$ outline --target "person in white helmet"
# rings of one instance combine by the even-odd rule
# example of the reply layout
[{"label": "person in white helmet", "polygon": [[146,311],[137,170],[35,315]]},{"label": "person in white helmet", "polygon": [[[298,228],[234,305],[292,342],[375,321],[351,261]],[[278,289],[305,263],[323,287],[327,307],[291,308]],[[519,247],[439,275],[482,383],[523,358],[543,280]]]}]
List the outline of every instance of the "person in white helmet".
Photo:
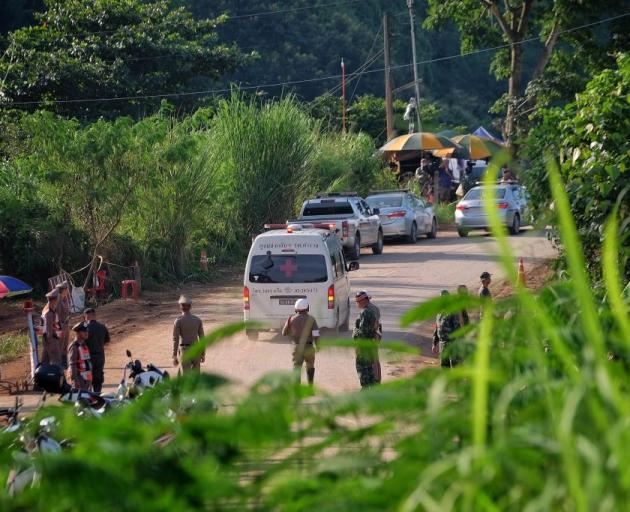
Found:
[{"label": "person in white helmet", "polygon": [[294,343],[293,360],[294,367],[299,373],[301,381],[301,369],[303,364],[306,363],[307,369],[307,377],[309,385],[313,385],[315,370],[315,344],[321,335],[315,318],[308,314],[309,310],[309,304],[307,298],[297,299],[295,306],[295,314],[289,317],[285,323],[282,332],[283,335],[290,336]]},{"label": "person in white helmet", "polygon": [[[191,298],[185,295],[181,295],[178,302],[181,310],[181,315],[174,321],[173,336],[173,365],[178,367],[179,360],[189,347],[195,343],[204,336],[203,324],[201,319],[190,312],[192,304]],[[182,364],[182,370],[185,372],[189,370],[200,371],[200,364],[205,361],[205,350],[200,358]]]}]

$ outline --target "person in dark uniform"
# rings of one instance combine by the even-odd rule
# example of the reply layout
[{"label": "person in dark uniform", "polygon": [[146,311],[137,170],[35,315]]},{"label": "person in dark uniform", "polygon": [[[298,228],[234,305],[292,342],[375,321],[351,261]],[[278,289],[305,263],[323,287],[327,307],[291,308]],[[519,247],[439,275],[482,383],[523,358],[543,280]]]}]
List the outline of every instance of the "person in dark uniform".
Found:
[{"label": "person in dark uniform", "polygon": [[314,317],[308,314],[309,310],[309,303],[307,299],[303,298],[297,300],[294,307],[296,313],[288,318],[283,327],[282,334],[286,336],[290,336],[294,343],[294,348],[292,356],[294,368],[298,373],[299,377],[298,381],[301,381],[301,369],[304,363],[306,363],[307,371],[307,379],[310,386],[314,384],[316,343],[320,336],[319,328]]},{"label": "person in dark uniform", "polygon": [[381,366],[378,350],[378,344],[382,338],[382,332],[381,315],[380,310],[372,300],[372,298],[367,291],[361,290],[356,295],[356,297],[367,297],[368,301],[367,308],[372,310],[376,317],[376,337],[377,345],[374,355],[373,353],[374,358],[373,367],[375,382],[380,384],[382,375]]},{"label": "person in dark uniform", "polygon": [[[457,358],[447,351],[447,346],[452,343],[451,334],[460,328],[458,313],[444,314],[441,313],[437,315],[435,327],[433,335],[432,352],[439,351],[439,354],[442,367],[454,367],[458,362]],[[448,290],[443,290],[440,296],[449,296]]]},{"label": "person in dark uniform", "polygon": [[88,337],[88,329],[84,322],[78,322],[72,329],[74,336],[74,340],[70,345],[68,349],[68,361],[69,367],[68,372],[73,388],[80,390],[88,391],[92,390],[93,377],[89,347],[85,344]]},{"label": "person in dark uniform", "polygon": [[491,299],[491,293],[489,289],[489,285],[491,284],[491,274],[485,271],[480,275],[481,285],[479,292],[479,297]]},{"label": "person in dark uniform", "polygon": [[[181,315],[175,320],[173,330],[173,365],[178,366],[180,362],[179,359],[188,349],[192,345],[198,342],[198,340],[204,337],[204,332],[202,320],[191,313],[192,302],[191,298],[185,295],[181,295],[178,302],[181,310]],[[200,364],[205,361],[205,350],[202,355],[194,360],[185,363],[181,362],[182,372],[193,370],[200,373]]]},{"label": "person in dark uniform", "polygon": [[58,290],[54,289],[46,294],[47,302],[42,311],[42,325],[41,329],[43,341],[43,346],[41,362],[45,364],[62,365],[61,341],[61,331],[57,314],[58,300]]},{"label": "person in dark uniform", "polygon": [[373,309],[368,307],[369,299],[366,293],[358,292],[355,298],[356,303],[360,311],[359,316],[355,322],[355,327],[353,330],[353,339],[365,341],[372,340],[374,346],[356,347],[356,368],[362,389],[378,383],[374,370],[374,362],[378,355],[378,324],[377,317]]},{"label": "person in dark uniform", "polygon": [[110,342],[110,335],[106,326],[96,320],[96,311],[92,308],[87,308],[84,312],[85,325],[87,329],[88,336],[86,340],[86,344],[89,350],[92,366],[93,380],[92,382],[94,391],[100,393],[104,380],[104,374],[105,356],[104,345]]}]

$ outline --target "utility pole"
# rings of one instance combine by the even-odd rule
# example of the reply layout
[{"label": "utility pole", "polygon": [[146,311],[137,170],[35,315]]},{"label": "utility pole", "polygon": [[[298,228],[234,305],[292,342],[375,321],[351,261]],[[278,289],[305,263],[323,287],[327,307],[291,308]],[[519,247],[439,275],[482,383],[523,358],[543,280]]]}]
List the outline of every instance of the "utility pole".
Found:
[{"label": "utility pole", "polygon": [[416,100],[417,108],[416,110],[418,126],[418,132],[422,131],[420,116],[420,100],[419,83],[417,65],[416,43],[415,34],[415,23],[414,0],[407,0],[407,5],[409,10],[411,29],[411,37],[413,60],[413,66]]},{"label": "utility pole", "polygon": [[345,73],[345,65],[342,57],[341,63],[342,77],[342,96],[341,100],[342,108],[342,133],[346,133],[346,106]]},{"label": "utility pole", "polygon": [[386,12],[383,16],[384,50],[385,83],[385,105],[386,115],[387,137],[387,142],[392,138],[394,133],[393,114],[393,105],[392,90],[390,66],[390,49],[389,40],[390,36],[388,24],[388,15]]}]

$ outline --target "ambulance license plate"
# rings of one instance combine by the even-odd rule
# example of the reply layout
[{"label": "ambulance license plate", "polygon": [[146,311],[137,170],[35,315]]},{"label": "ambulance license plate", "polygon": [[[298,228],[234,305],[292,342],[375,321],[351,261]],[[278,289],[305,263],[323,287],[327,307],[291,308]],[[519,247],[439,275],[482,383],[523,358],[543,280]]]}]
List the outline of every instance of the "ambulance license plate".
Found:
[{"label": "ambulance license plate", "polygon": [[291,299],[279,299],[279,305],[291,306],[295,304],[295,300]]}]

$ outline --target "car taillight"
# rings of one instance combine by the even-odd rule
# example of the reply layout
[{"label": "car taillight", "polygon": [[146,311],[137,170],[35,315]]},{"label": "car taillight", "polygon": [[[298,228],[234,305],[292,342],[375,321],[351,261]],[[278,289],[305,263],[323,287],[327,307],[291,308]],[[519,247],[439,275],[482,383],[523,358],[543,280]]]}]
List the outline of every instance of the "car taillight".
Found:
[{"label": "car taillight", "polygon": [[467,206],[462,204],[458,204],[456,207],[456,210],[463,211],[467,209],[469,207]]},{"label": "car taillight", "polygon": [[401,218],[406,216],[406,212],[404,211],[397,211],[387,214],[387,217],[392,218]]},{"label": "car taillight", "polygon": [[508,207],[508,203],[506,202],[501,202],[497,203],[497,208],[502,209],[507,209]]},{"label": "car taillight", "polygon": [[342,236],[343,238],[347,238],[349,233],[349,228],[348,223],[347,221],[343,221],[342,224]]},{"label": "car taillight", "polygon": [[243,304],[244,310],[250,310],[250,295],[248,287],[244,287],[243,290]]},{"label": "car taillight", "polygon": [[334,284],[328,288],[328,300],[327,298],[328,305],[328,309],[334,309],[335,303],[335,297]]}]

